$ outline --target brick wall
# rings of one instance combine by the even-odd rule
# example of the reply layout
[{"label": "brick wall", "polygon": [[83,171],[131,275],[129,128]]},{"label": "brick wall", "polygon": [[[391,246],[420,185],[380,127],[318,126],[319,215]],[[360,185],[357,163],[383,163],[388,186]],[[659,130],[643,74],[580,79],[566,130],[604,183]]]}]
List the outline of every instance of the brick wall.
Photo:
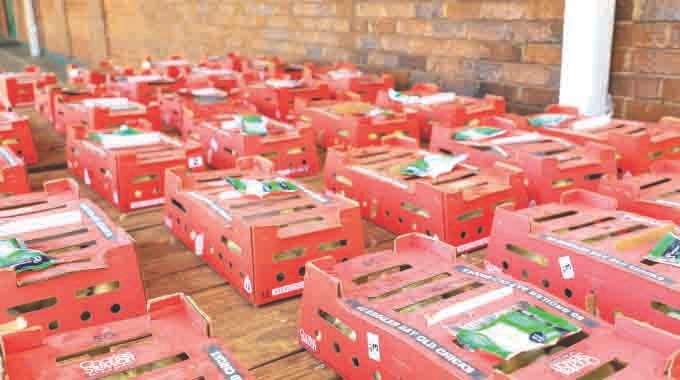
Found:
[{"label": "brick wall", "polygon": [[680,116],[680,49],[680,21],[680,0],[618,0],[617,20],[615,32],[615,45],[612,62],[611,92],[614,96],[617,113],[628,118],[644,120],[656,120],[665,115]]},{"label": "brick wall", "polygon": [[[526,112],[535,111],[557,100],[560,76],[563,0],[227,0],[87,0],[104,2],[107,52],[119,62],[138,65],[141,57],[148,55],[160,57],[181,52],[194,59],[203,54],[235,50],[250,54],[277,54],[292,60],[350,61],[391,70],[407,70],[412,81],[432,81],[460,93],[478,96],[491,93],[506,96],[513,111]],[[611,90],[614,96],[617,114],[636,119],[657,119],[661,114],[680,115],[680,67],[680,44],[680,0],[618,0]],[[85,0],[60,0],[69,8],[65,12],[75,55],[82,59],[97,58],[89,56],[87,26]]]}]

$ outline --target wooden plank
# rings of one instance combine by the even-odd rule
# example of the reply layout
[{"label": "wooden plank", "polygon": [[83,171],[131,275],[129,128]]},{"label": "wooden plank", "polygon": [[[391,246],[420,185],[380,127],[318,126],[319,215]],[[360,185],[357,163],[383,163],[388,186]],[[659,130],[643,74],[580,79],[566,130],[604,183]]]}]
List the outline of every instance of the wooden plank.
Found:
[{"label": "wooden plank", "polygon": [[206,264],[198,267],[173,273],[163,276],[144,281],[146,292],[148,298],[154,298],[169,294],[180,293],[191,294],[220,285],[224,285],[225,281],[210,268]]},{"label": "wooden plank", "polygon": [[256,378],[262,380],[339,380],[341,379],[334,371],[327,367],[305,351],[279,359],[257,368],[252,371]]},{"label": "wooden plank", "polygon": [[144,279],[149,282],[174,273],[196,268],[205,265],[203,261],[190,251],[178,240],[168,232],[164,226],[156,226],[158,227],[146,228],[129,233],[135,241],[136,250],[138,254],[141,268]]},{"label": "wooden plank", "polygon": [[192,294],[192,297],[203,311],[211,318],[214,324],[213,334],[218,337],[231,349],[246,368],[255,368],[300,351],[297,341],[297,314],[300,298],[298,297],[256,308],[243,299],[234,289],[226,284]]}]

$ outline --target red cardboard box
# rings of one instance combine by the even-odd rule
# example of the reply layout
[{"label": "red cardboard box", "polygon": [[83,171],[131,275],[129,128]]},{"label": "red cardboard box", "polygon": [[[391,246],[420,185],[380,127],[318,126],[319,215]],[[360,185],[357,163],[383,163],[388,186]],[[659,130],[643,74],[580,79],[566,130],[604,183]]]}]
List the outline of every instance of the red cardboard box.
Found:
[{"label": "red cardboard box", "polygon": [[407,96],[400,100],[398,96],[390,96],[388,92],[382,92],[378,97],[377,104],[384,107],[400,111],[409,110],[415,111],[421,131],[421,136],[425,140],[430,142],[433,126],[439,126],[447,128],[454,128],[464,125],[473,120],[489,116],[500,115],[506,113],[506,104],[504,98],[498,96],[488,95],[482,99],[463,96],[442,92],[436,84],[416,84],[409,90],[400,93]]},{"label": "red cardboard box", "polygon": [[0,99],[6,107],[17,107],[30,106],[34,104],[35,96],[35,90],[37,86],[42,86],[53,85],[57,83],[56,75],[52,73],[41,73],[39,67],[30,65],[26,67],[23,72],[14,73],[12,72],[0,73]]},{"label": "red cardboard box", "polygon": [[153,60],[149,56],[142,64],[142,70],[146,73],[152,73],[176,79],[183,76],[187,76],[191,72],[193,65],[190,61],[179,55],[175,55],[161,60]]},{"label": "red cardboard box", "polygon": [[217,88],[224,91],[229,92],[238,88],[241,84],[243,80],[243,75],[240,73],[232,70],[219,67],[203,66],[199,66],[193,68],[191,73],[187,77],[186,82],[187,88],[193,89],[210,88]]},{"label": "red cardboard box", "polygon": [[144,289],[133,244],[129,236],[112,222],[98,207],[88,200],[78,200],[78,184],[68,178],[45,183],[45,192],[25,194],[0,199],[0,234],[5,238],[15,237],[24,241],[30,249],[37,250],[56,260],[56,265],[37,271],[16,272],[13,268],[0,269],[0,288],[4,290],[0,300],[0,324],[22,317],[31,327],[40,327],[45,334],[54,334],[145,314],[146,301]]},{"label": "red cardboard box", "polygon": [[115,77],[122,76],[130,76],[134,75],[134,69],[127,67],[120,67],[115,65],[111,60],[106,59],[100,61],[96,66],[88,67],[83,67],[73,64],[67,65],[66,70],[68,77],[69,85],[74,87],[89,86],[101,86],[110,83]]},{"label": "red cardboard box", "polygon": [[680,161],[656,161],[651,167],[651,172],[635,176],[626,176],[621,179],[611,176],[606,176],[602,179],[598,192],[604,195],[617,199],[619,208],[631,212],[663,220],[670,220],[680,225],[680,214],[678,210],[680,206]]},{"label": "red cardboard box", "polygon": [[153,103],[146,105],[120,97],[101,97],[97,95],[84,99],[80,99],[73,102],[64,102],[56,101],[55,106],[55,129],[62,133],[66,132],[67,127],[74,125],[82,125],[91,130],[97,130],[108,129],[128,123],[133,123],[140,119],[144,119],[150,122],[153,130],[161,130],[161,120],[160,107],[158,103]]},{"label": "red cardboard box", "polygon": [[434,178],[402,174],[402,170],[426,157],[433,158],[432,154],[418,149],[416,140],[397,137],[386,139],[385,145],[354,149],[339,147],[330,148],[327,154],[325,171],[325,187],[355,200],[360,204],[363,217],[397,234],[403,234],[416,231],[437,237],[446,242],[459,246],[459,251],[464,252],[486,245],[490,231],[495,209],[500,205],[520,209],[527,206],[528,198],[521,170],[498,163],[487,167],[476,167],[462,162],[451,170]]},{"label": "red cardboard box", "polygon": [[600,179],[605,175],[616,175],[616,167],[614,149],[608,146],[591,142],[581,145],[552,136],[545,135],[539,132],[529,132],[518,127],[521,123],[521,116],[507,115],[481,118],[475,125],[455,128],[450,128],[438,126],[433,129],[431,148],[433,152],[452,152],[469,154],[470,163],[491,165],[498,161],[523,168],[527,180],[530,200],[539,204],[557,201],[563,192],[577,188],[583,188],[594,191],[598,188]]},{"label": "red cardboard box", "polygon": [[0,112],[0,144],[11,149],[28,165],[38,163],[38,158],[37,151],[33,139],[28,117],[20,115],[14,112]]},{"label": "red cardboard box", "polygon": [[332,93],[337,97],[343,97],[350,93],[363,102],[372,103],[376,102],[379,93],[394,88],[394,80],[392,76],[388,74],[378,75],[363,72],[354,65],[350,63],[341,63],[327,67],[316,69],[308,68],[308,74],[318,81],[327,84]]},{"label": "red cardboard box", "polygon": [[166,169],[179,166],[188,167],[193,171],[200,171],[205,169],[200,145],[193,142],[181,142],[158,132],[151,131],[142,124],[129,124],[128,127],[141,132],[134,136],[115,137],[111,143],[106,143],[100,133],[107,135],[120,132],[114,129],[93,132],[82,126],[74,126],[69,129],[67,140],[67,149],[70,155],[69,166],[71,173],[81,177],[83,181],[122,212],[127,212],[144,208],[158,206],[164,203],[163,185]]},{"label": "red cardboard box", "polygon": [[223,277],[245,298],[254,305],[261,305],[301,294],[304,284],[304,264],[312,259],[328,255],[339,261],[361,254],[364,246],[363,228],[359,208],[355,203],[337,195],[313,193],[298,181],[289,181],[298,189],[279,193],[271,193],[264,198],[239,192],[226,178],[237,178],[241,180],[282,180],[273,173],[271,162],[257,157],[239,160],[237,169],[191,174],[180,168],[170,170],[166,176],[166,192],[165,223],[172,232]]},{"label": "red cardboard box", "polygon": [[306,65],[294,64],[286,62],[285,60],[279,57],[271,57],[263,56],[252,59],[241,59],[242,68],[242,72],[249,77],[254,77],[261,81],[272,78],[280,78],[284,77],[289,79],[300,80],[304,77]]},{"label": "red cardboard box", "polygon": [[552,203],[519,211],[497,210],[489,246],[488,260],[516,278],[522,277],[572,304],[583,307],[609,321],[613,321],[617,312],[676,334],[680,333],[677,316],[680,305],[680,268],[650,260],[648,255],[663,235],[678,228],[671,222],[653,219],[617,210],[617,203],[615,199],[582,190],[575,190],[563,194],[561,203]]},{"label": "red cardboard box", "polygon": [[26,193],[31,191],[25,164],[23,160],[19,157],[10,149],[0,145],[0,195],[4,196],[17,194]]},{"label": "red cardboard box", "polygon": [[376,107],[368,103],[344,100],[346,101],[333,101],[309,102],[305,107],[302,101],[298,101],[297,108],[302,116],[298,118],[298,124],[311,126],[316,132],[319,145],[326,148],[336,145],[343,145],[357,147],[361,147],[381,144],[382,137],[393,135],[404,135],[419,141],[420,135],[418,123],[413,112],[397,112]]},{"label": "red cardboard box", "polygon": [[[295,109],[295,103],[298,99],[308,101],[328,100],[332,95],[327,85],[323,84],[310,83],[309,79],[279,79],[275,77],[263,82],[259,82],[248,85],[244,90],[243,94],[245,99],[255,105],[259,112],[271,118],[275,118],[282,121],[288,120],[289,114],[292,114]],[[284,85],[291,87],[280,87]]]},{"label": "red cardboard box", "polygon": [[[57,103],[73,103],[88,99],[112,97],[118,95],[111,92],[104,86],[92,86],[64,87],[57,85],[45,88],[45,89],[39,93],[41,103],[44,108],[39,111],[51,123],[56,127],[63,128],[64,121],[63,120],[63,108],[58,111],[62,113],[57,118]],[[57,130],[63,133],[63,129]]]},{"label": "red cardboard box", "polygon": [[[621,316],[613,326],[578,309],[562,303],[541,290],[512,279],[457,262],[455,248],[444,243],[421,235],[412,234],[397,238],[394,250],[360,257],[338,264],[329,259],[315,260],[307,265],[306,288],[302,301],[299,341],[306,350],[346,379],[460,379],[597,379],[612,378],[626,380],[675,378],[679,375],[678,356],[680,338]],[[511,313],[517,321],[527,321],[527,326],[535,325],[552,326],[530,334],[508,324],[490,324]],[[484,341],[498,344],[496,354],[483,348]],[[466,338],[471,336],[481,336],[477,341]],[[557,324],[543,321],[541,316]]]},{"label": "red cardboard box", "polygon": [[210,319],[200,310],[190,298],[181,294],[176,294],[150,300],[147,314],[121,321],[106,323],[52,336],[46,336],[43,329],[29,329],[9,334],[2,338],[3,355],[6,362],[8,380],[23,379],[118,379],[136,377],[147,379],[214,379],[253,380],[247,371],[236,362],[231,352],[224,347],[220,341],[212,336]]},{"label": "red cardboard box", "polygon": [[[256,113],[256,107],[240,98],[237,94],[225,91],[215,88],[203,88],[201,89],[182,89],[175,93],[171,93],[161,96],[160,104],[162,119],[166,126],[179,130],[185,139],[187,136],[187,131],[197,122],[201,120],[225,113],[241,112],[246,113]],[[215,94],[210,95],[211,91]]]},{"label": "red cardboard box", "polygon": [[315,143],[314,132],[311,128],[303,126],[299,127],[269,119],[267,121],[267,135],[246,134],[239,128],[234,129],[232,125],[239,114],[222,114],[198,121],[196,126],[190,128],[187,132],[188,139],[197,141],[201,144],[207,164],[216,169],[223,169],[234,168],[239,157],[260,156],[270,159],[277,174],[286,176],[295,177],[307,176],[317,174],[320,168],[318,154]]},{"label": "red cardboard box", "polygon": [[145,75],[117,76],[108,85],[109,89],[118,93],[123,97],[128,98],[133,101],[148,105],[157,102],[163,94],[175,92],[180,89],[186,87],[186,77],[182,77],[174,78],[157,74],[149,74]]}]

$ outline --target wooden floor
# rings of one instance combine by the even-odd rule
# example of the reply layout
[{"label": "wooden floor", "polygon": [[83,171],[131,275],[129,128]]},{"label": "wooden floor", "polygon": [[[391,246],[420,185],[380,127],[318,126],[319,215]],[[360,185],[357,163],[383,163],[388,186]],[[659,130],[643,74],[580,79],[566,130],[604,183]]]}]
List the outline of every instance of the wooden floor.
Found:
[{"label": "wooden floor", "polygon": [[[213,321],[215,334],[234,352],[238,360],[259,379],[340,379],[335,373],[303,351],[297,343],[297,328],[299,297],[256,308],[246,302],[220,277],[169,233],[163,225],[162,209],[158,208],[126,214],[120,213],[81,182],[81,197],[92,199],[129,233],[135,241],[148,299],[175,292],[182,292],[191,296]],[[70,176],[66,169],[63,138],[54,132],[45,119],[39,118],[31,109],[19,109],[18,112],[29,116],[41,161],[28,169],[33,190],[40,191],[43,181]],[[373,252],[391,248],[394,235],[366,221],[365,225],[367,252]],[[27,61],[15,52],[0,48],[0,69],[18,71]],[[321,191],[321,178],[317,176],[305,179],[309,186]]]}]

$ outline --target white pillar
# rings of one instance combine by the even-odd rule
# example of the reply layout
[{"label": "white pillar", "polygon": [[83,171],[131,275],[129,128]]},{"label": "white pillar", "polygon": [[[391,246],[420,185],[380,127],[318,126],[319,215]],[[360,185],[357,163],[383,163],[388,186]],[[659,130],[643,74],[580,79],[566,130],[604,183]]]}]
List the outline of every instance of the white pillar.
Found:
[{"label": "white pillar", "polygon": [[564,105],[577,106],[583,114],[590,116],[600,116],[610,111],[608,101],[609,79],[615,17],[616,0],[566,0],[564,22],[560,96],[560,103]]},{"label": "white pillar", "polygon": [[38,31],[33,4],[33,0],[24,0],[24,10],[26,18],[26,23],[28,31],[28,39],[30,51],[32,57],[37,57],[41,55],[41,51],[39,38]]}]

